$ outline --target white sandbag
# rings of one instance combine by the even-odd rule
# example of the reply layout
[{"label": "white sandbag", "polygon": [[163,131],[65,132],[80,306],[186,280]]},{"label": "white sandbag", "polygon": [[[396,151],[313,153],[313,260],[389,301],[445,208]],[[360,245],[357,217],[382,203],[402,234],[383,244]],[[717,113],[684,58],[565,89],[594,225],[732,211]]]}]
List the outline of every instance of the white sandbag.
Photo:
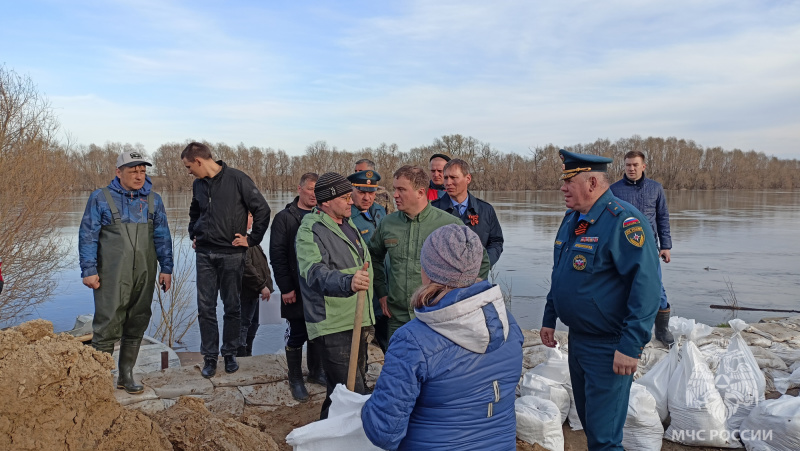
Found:
[{"label": "white sandbag", "polygon": [[668,406],[671,423],[664,435],[667,440],[694,446],[714,446],[726,448],[737,448],[743,446],[727,428],[726,408],[721,396],[714,383],[714,376],[694,342],[698,338],[707,336],[713,330],[709,325],[695,324],[694,320],[682,320],[680,327],[682,334],[688,337],[681,349],[681,358],[670,380],[668,388]]},{"label": "white sandbag", "polygon": [[787,390],[791,388],[796,388],[800,387],[800,368],[796,368],[788,377],[775,377],[774,382],[773,380],[775,390],[776,390],[782,394],[786,394]]},{"label": "white sandbag", "polygon": [[524,376],[519,388],[519,394],[522,396],[533,396],[542,399],[547,399],[551,401],[558,407],[561,417],[560,425],[566,420],[570,409],[570,396],[563,384],[546,378],[529,370]]},{"label": "white sandbag", "polygon": [[567,417],[571,430],[576,431],[583,430],[582,424],[578,415],[572,387],[570,382],[570,384],[565,384],[565,387],[568,393],[570,400],[570,404],[569,411]]},{"label": "white sandbag", "polygon": [[684,335],[686,330],[690,331],[692,326],[685,325],[686,319],[679,317],[671,317],[669,321],[669,330],[674,335],[675,343],[671,348],[666,357],[653,366],[652,369],[643,376],[634,382],[646,387],[655,400],[657,411],[662,422],[665,422],[669,416],[668,407],[668,390],[669,382],[680,360],[680,348],[679,343],[682,335]]},{"label": "white sandbag", "polygon": [[760,368],[772,368],[786,371],[788,368],[786,363],[779,356],[768,349],[756,346],[748,346]]},{"label": "white sandbag", "polygon": [[767,349],[781,358],[786,364],[790,366],[797,362],[800,362],[800,349],[792,346],[786,343],[774,342]]},{"label": "white sandbag", "polygon": [[523,396],[515,400],[515,408],[517,428],[517,438],[531,444],[537,444],[551,451],[564,451],[564,440],[559,409],[552,401],[531,396]]},{"label": "white sandbag", "polygon": [[734,333],[730,340],[730,344],[720,360],[715,380],[715,384],[723,400],[727,414],[727,429],[731,431],[737,430],[742,422],[759,402],[764,400],[765,392],[765,379],[752,353],[740,333],[749,326],[741,319],[732,319],[729,323]]},{"label": "white sandbag", "polygon": [[622,444],[624,449],[642,451],[659,451],[662,445],[664,429],[656,409],[656,403],[653,397],[643,385],[633,383],[631,387],[627,414],[623,432]]},{"label": "white sandbag", "polygon": [[530,370],[533,374],[537,374],[562,384],[570,384],[570,379],[568,361],[568,356],[560,350],[560,345],[557,344],[554,348],[547,348],[546,352],[547,358],[544,362],[536,366]]},{"label": "white sandbag", "polygon": [[362,395],[349,391],[344,385],[338,384],[331,396],[331,405],[329,409],[329,417],[324,420],[317,421],[293,430],[286,438],[286,442],[296,451],[343,451],[366,450],[381,450],[372,444],[365,434],[361,417],[361,410],[369,395]]},{"label": "white sandbag", "polygon": [[571,385],[571,381],[569,373],[568,355],[562,351],[558,343],[555,348],[547,348],[547,360],[530,370],[534,374],[540,375],[548,379],[561,383],[570,395],[570,408],[568,414],[563,418],[569,419],[569,423],[572,430],[581,430],[583,429],[578,417]]},{"label": "white sandbag", "polygon": [[637,369],[633,376],[634,381],[642,377],[650,371],[661,361],[668,355],[668,350],[654,347],[649,344],[646,345],[639,358]]},{"label": "white sandbag", "polygon": [[763,401],[751,411],[750,415],[742,422],[739,433],[747,451],[797,451],[800,447],[800,398],[786,395],[778,399]]},{"label": "white sandbag", "polygon": [[716,373],[718,369],[720,361],[728,348],[714,343],[708,343],[697,347],[712,373]]}]

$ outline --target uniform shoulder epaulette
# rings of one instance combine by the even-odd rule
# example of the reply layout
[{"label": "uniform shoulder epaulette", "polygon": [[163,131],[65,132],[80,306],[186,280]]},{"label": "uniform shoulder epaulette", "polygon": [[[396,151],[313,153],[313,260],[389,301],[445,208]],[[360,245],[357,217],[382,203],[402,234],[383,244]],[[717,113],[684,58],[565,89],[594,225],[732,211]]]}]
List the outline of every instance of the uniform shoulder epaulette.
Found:
[{"label": "uniform shoulder epaulette", "polygon": [[607,205],[606,208],[612,215],[617,216],[626,210],[624,206],[615,200],[610,200]]}]

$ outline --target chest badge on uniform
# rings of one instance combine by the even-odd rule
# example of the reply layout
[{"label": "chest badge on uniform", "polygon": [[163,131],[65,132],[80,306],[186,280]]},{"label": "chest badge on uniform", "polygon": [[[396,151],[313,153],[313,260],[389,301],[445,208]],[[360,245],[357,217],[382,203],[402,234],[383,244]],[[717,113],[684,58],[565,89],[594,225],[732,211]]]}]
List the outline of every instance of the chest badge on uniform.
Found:
[{"label": "chest badge on uniform", "polygon": [[584,270],[586,267],[587,260],[585,256],[578,254],[580,255],[576,255],[573,259],[573,268],[577,270]]},{"label": "chest badge on uniform", "polygon": [[599,237],[595,237],[581,236],[580,238],[580,242],[583,243],[596,243],[599,241]]},{"label": "chest badge on uniform", "polygon": [[623,223],[623,227],[627,227],[635,225],[640,223],[639,219],[635,217],[630,217],[626,219],[625,219]]},{"label": "chest badge on uniform", "polygon": [[642,247],[645,241],[645,237],[644,236],[642,227],[638,226],[636,227],[632,227],[625,230],[625,235],[628,241],[632,244],[638,247]]}]

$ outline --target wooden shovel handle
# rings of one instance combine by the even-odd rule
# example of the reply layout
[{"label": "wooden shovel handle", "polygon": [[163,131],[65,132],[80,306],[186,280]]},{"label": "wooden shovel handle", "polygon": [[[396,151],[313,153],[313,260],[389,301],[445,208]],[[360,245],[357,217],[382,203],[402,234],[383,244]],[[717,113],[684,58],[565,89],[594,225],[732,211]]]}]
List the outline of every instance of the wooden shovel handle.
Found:
[{"label": "wooden shovel handle", "polygon": [[[346,387],[350,391],[354,391],[358,362],[359,348],[361,333],[361,327],[363,316],[363,310],[365,302],[366,291],[357,291],[357,300],[354,320],[354,324],[351,345],[347,383]],[[363,266],[362,270],[366,271],[369,266],[369,262],[365,262]]]}]

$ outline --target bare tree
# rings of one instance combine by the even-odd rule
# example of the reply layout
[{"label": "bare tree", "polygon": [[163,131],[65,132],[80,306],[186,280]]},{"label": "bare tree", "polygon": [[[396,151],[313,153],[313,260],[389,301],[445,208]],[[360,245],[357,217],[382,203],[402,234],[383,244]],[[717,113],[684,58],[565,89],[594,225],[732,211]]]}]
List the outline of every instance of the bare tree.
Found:
[{"label": "bare tree", "polygon": [[60,198],[65,188],[61,175],[68,166],[68,158],[54,138],[59,126],[47,99],[39,93],[30,79],[0,65],[0,171],[3,175],[0,179],[0,252],[2,252],[5,286],[0,299],[0,322],[6,322],[21,315],[32,306],[44,302],[53,294],[56,285],[50,277],[65,266],[67,249],[56,230],[58,216],[55,212]]}]

